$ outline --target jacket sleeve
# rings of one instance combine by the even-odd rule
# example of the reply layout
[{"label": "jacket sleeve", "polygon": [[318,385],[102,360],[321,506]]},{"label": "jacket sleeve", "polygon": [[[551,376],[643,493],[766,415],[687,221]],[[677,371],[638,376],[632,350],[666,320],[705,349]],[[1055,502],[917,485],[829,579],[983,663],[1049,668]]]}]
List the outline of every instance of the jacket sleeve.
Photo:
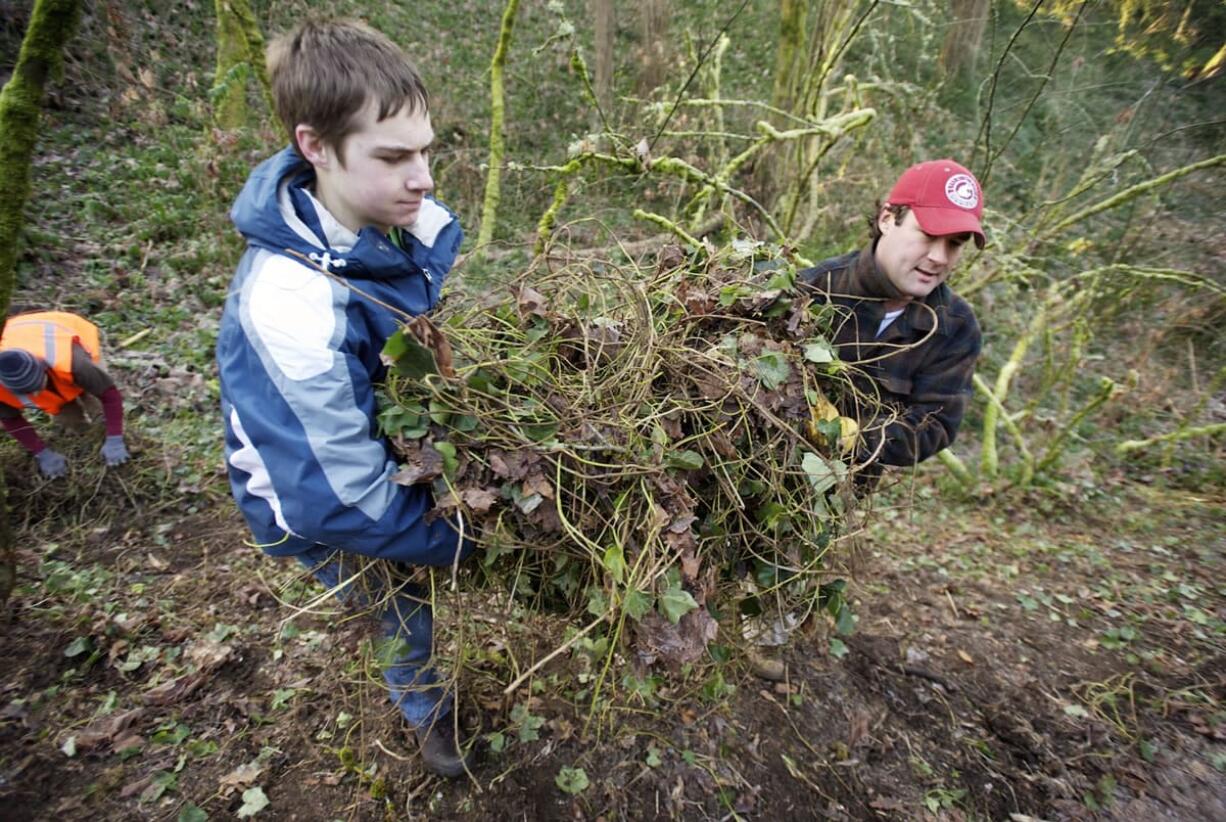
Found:
[{"label": "jacket sleeve", "polygon": [[344,289],[322,277],[296,270],[294,262],[278,257],[268,264],[270,269],[245,289],[241,306],[241,329],[224,329],[219,349],[229,428],[235,445],[227,456],[232,469],[237,469],[243,509],[264,507],[263,516],[275,516],[277,527],[303,539],[377,558],[422,565],[449,565],[472,547],[460,541],[456,518],[425,521],[433,502],[428,488],[400,486],[390,480],[397,468],[375,426],[375,397],[368,369],[346,341],[359,338],[365,329],[348,328]]},{"label": "jacket sleeve", "polygon": [[927,459],[953,443],[971,397],[974,367],[981,349],[981,334],[973,323],[914,374],[910,394],[898,417],[884,426],[871,425],[866,429],[860,455],[867,460],[885,440],[876,460],[886,466],[912,466]]},{"label": "jacket sleeve", "polygon": [[114,381],[106,371],[92,360],[88,352],[80,343],[74,342],[72,349],[71,369],[74,383],[87,392],[97,397],[101,397],[108,390],[115,387]]}]

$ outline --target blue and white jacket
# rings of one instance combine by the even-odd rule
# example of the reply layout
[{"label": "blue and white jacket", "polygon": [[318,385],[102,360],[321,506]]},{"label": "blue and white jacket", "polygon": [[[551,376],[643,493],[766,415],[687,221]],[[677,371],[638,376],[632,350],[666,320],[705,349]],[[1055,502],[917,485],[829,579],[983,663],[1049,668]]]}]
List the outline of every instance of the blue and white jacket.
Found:
[{"label": "blue and white jacket", "polygon": [[[390,481],[398,467],[377,428],[374,387],[387,373],[378,355],[403,318],[379,302],[414,316],[434,308],[463,237],[455,214],[427,197],[413,226],[401,232],[403,251],[373,226],[356,235],[336,221],[310,193],[314,170],[288,148],[257,166],[231,209],[231,218],[248,243],[228,292],[217,344],[227,465],[233,494],[259,545],[270,555],[292,555],[319,543],[359,554],[420,565],[449,565],[472,547],[458,539],[459,519],[424,520],[434,501],[426,487],[404,487]],[[309,257],[314,266],[289,252]]]}]

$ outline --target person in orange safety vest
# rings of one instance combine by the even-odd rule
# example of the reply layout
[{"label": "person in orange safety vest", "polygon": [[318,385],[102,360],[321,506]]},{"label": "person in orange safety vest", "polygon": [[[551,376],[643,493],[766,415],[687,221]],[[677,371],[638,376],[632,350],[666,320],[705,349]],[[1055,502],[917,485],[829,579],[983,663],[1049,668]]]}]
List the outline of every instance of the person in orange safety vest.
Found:
[{"label": "person in orange safety vest", "polygon": [[52,416],[62,415],[72,425],[86,422],[85,401],[92,397],[101,403],[107,434],[100,453],[109,467],[119,465],[129,458],[123,435],[123,399],[113,380],[102,368],[100,337],[98,327],[76,314],[50,311],[19,314],[8,318],[0,338],[0,424],[34,457],[43,476],[56,479],[67,473],[67,460],[63,455],[47,447],[23,413],[25,407],[41,410]]}]

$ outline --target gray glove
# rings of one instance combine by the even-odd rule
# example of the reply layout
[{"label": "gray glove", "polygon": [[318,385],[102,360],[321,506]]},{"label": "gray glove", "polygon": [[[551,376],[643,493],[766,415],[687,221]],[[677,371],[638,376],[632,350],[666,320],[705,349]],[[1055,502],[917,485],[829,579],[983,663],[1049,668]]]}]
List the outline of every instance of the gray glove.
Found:
[{"label": "gray glove", "polygon": [[129,458],[129,453],[127,449],[122,435],[115,435],[111,436],[107,436],[101,449],[101,454],[105,461],[107,466],[116,466],[126,462]]},{"label": "gray glove", "polygon": [[67,472],[67,460],[63,455],[48,448],[45,448],[35,456],[39,469],[43,476],[49,478],[58,478],[64,476]]}]

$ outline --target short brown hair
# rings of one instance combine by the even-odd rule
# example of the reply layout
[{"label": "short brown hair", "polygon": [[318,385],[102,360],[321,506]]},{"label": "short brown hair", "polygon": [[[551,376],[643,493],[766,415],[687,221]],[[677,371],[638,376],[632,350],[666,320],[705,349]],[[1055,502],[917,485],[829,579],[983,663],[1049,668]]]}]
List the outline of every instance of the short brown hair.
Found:
[{"label": "short brown hair", "polygon": [[896,224],[900,223],[905,217],[910,208],[906,205],[884,204],[878,202],[872,214],[868,219],[868,223],[870,228],[870,242],[875,243],[882,235],[879,223],[879,219],[883,206],[892,216]]},{"label": "short brown hair", "polygon": [[309,19],[271,42],[267,51],[267,67],[275,108],[296,149],[295,129],[301,123],[313,128],[324,143],[335,148],[343,165],[343,145],[346,137],[357,129],[356,116],[372,97],[378,104],[377,121],[399,113],[407,105],[408,113],[429,112],[429,96],[419,74],[402,50],[385,35],[359,21],[342,19]]}]

